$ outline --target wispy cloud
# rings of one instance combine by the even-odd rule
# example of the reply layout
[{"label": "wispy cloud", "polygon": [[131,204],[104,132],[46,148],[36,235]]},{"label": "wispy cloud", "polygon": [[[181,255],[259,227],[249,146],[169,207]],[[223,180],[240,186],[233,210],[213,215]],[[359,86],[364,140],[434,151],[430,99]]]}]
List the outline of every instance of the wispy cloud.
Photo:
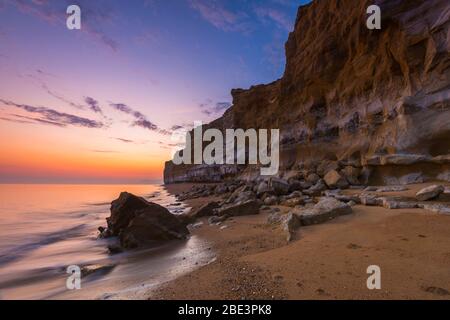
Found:
[{"label": "wispy cloud", "polygon": [[70,125],[89,128],[100,128],[105,127],[103,123],[98,121],[62,112],[52,109],[44,107],[38,107],[24,104],[20,104],[10,101],[0,99],[0,103],[1,103],[5,106],[14,107],[22,110],[26,112],[34,114],[38,114],[41,118],[33,118],[34,121],[42,121],[47,124],[51,124],[61,126],[65,126]]},{"label": "wispy cloud", "polygon": [[134,121],[132,122],[132,126],[135,126],[143,128],[148,130],[157,132],[164,135],[170,134],[170,132],[164,129],[159,128],[158,126],[151,121],[147,119],[145,115],[123,103],[110,103],[110,106],[116,110],[134,117]]},{"label": "wispy cloud", "polygon": [[203,19],[204,19],[218,29],[225,31],[231,31],[250,32],[251,30],[250,25],[247,19],[248,15],[244,12],[234,12],[226,8],[223,3],[215,0],[189,0],[190,6],[195,10],[200,13]]},{"label": "wispy cloud", "polygon": [[42,83],[41,86],[48,94],[56,99],[65,103],[68,104],[68,105],[78,109],[84,109],[84,106],[68,99],[59,94],[54,92],[48,88],[48,86],[44,83]]},{"label": "wispy cloud", "polygon": [[[118,51],[119,45],[115,40],[110,37],[103,31],[101,26],[112,21],[113,15],[111,11],[106,9],[105,3],[103,2],[99,5],[92,1],[78,0],[77,3],[82,9],[83,21],[81,31],[88,35],[96,41],[108,47],[114,51]],[[65,13],[65,9],[69,4],[74,4],[69,1],[27,0],[4,0],[4,3],[15,6],[20,12],[34,16],[53,25],[65,25],[66,21]]]},{"label": "wispy cloud", "polygon": [[99,105],[98,101],[91,97],[85,97],[84,102],[85,100],[85,102],[93,112],[98,113],[102,113],[102,110]]},{"label": "wispy cloud", "polygon": [[122,138],[112,137],[110,138],[116,140],[126,143],[134,143],[135,141],[128,139]]},{"label": "wispy cloud", "polygon": [[208,116],[215,115],[220,115],[227,109],[231,106],[231,103],[227,102],[219,102],[213,103],[212,100],[208,99],[205,103],[201,103],[199,106],[201,110],[202,113]]},{"label": "wispy cloud", "polygon": [[281,11],[273,8],[263,7],[257,7],[255,10],[256,15],[261,19],[264,21],[265,20],[270,20],[275,23],[276,26],[287,31],[291,31],[293,28],[293,21],[292,21]]}]

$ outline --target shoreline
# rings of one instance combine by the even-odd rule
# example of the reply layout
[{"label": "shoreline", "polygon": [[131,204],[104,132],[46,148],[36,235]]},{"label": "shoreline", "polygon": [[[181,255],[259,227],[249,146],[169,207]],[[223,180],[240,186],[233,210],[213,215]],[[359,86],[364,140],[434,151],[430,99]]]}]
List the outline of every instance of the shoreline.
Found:
[{"label": "shoreline", "polygon": [[[356,205],[353,213],[319,225],[301,227],[296,233],[292,242],[288,243],[280,227],[266,223],[269,213],[263,211],[257,215],[230,218],[220,225],[209,225],[206,218],[198,219],[204,224],[192,230],[192,235],[209,242],[217,257],[214,261],[166,283],[144,298],[151,299],[221,299],[430,299],[450,299],[450,271],[448,267],[450,263],[450,217],[421,209],[405,209],[391,210],[380,207]],[[381,269],[382,290],[367,290],[367,268],[371,265],[379,265]],[[168,192],[175,194],[188,190],[196,183],[164,185]],[[184,201],[193,210],[212,200],[211,196]],[[409,191],[385,193],[395,195],[409,196],[427,184],[408,186]],[[292,208],[277,206],[283,214]],[[191,290],[194,282],[196,290]]]}]

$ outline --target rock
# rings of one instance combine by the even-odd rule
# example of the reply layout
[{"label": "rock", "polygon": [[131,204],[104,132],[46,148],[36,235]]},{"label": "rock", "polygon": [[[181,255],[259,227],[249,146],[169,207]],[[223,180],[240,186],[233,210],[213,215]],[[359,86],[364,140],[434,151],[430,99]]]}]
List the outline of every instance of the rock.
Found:
[{"label": "rock", "polygon": [[303,190],[303,193],[309,195],[309,196],[320,195],[321,192],[327,189],[327,188],[323,180],[321,179],[319,179],[315,185],[306,190]]},{"label": "rock", "polygon": [[191,214],[190,215],[194,221],[199,218],[203,217],[212,216],[214,213],[214,209],[215,209],[219,208],[219,204],[216,202],[214,200],[203,205]]},{"label": "rock", "polygon": [[261,206],[261,202],[258,200],[249,200],[243,202],[224,207],[221,208],[217,210],[217,212],[219,216],[223,216],[225,215],[231,217],[231,216],[235,216],[254,215],[259,213],[259,210]]},{"label": "rock", "polygon": [[336,170],[331,170],[324,176],[324,180],[325,182],[329,188],[344,188],[348,187],[348,183],[346,179],[339,174]]},{"label": "rock", "polygon": [[112,271],[115,267],[115,265],[102,265],[96,264],[94,265],[90,265],[82,266],[80,272],[81,270],[81,276],[84,277],[95,273],[99,273],[103,275],[104,275]]},{"label": "rock", "polygon": [[303,188],[303,184],[298,180],[291,179],[290,181],[289,179],[289,190],[290,192],[302,190]]},{"label": "rock", "polygon": [[134,217],[124,229],[122,229],[119,235],[121,246],[125,248],[134,248],[138,247],[176,239],[186,239],[189,234],[189,232],[185,225],[174,215],[170,213],[167,209],[155,203],[149,203],[147,207],[134,212]]},{"label": "rock", "polygon": [[151,204],[142,198],[126,192],[122,192],[118,199],[114,200],[111,204],[111,213],[110,217],[105,220],[107,220],[108,228],[113,236],[119,235],[120,231],[127,227],[131,221],[135,216],[135,212],[142,209],[146,208]]},{"label": "rock", "polygon": [[300,181],[301,190],[307,189],[311,187],[313,185],[309,182],[305,181]]},{"label": "rock", "polygon": [[277,212],[273,212],[268,216],[267,221],[268,224],[278,224],[283,220],[283,216]]},{"label": "rock", "polygon": [[258,186],[256,192],[256,193],[258,196],[263,194],[269,192],[270,190],[268,183],[264,181],[262,181]]},{"label": "rock", "polygon": [[302,225],[309,225],[322,223],[335,218],[342,215],[351,214],[353,209],[347,204],[333,198],[329,197],[323,197],[313,208],[309,209],[294,209],[293,213],[297,214],[300,219]]},{"label": "rock", "polygon": [[311,173],[307,175],[306,180],[308,182],[312,185],[315,185],[320,179],[319,175],[318,175],[315,173]]},{"label": "rock", "polygon": [[380,165],[408,165],[429,161],[431,158],[425,155],[409,154],[392,154],[390,155],[385,155],[381,157]]},{"label": "rock", "polygon": [[423,189],[416,193],[416,199],[420,201],[425,201],[430,200],[436,198],[442,193],[444,192],[445,188],[441,185],[432,185],[428,187]]},{"label": "rock", "polygon": [[341,173],[345,178],[351,185],[359,185],[360,183],[360,181],[358,180],[359,174],[360,176],[361,170],[358,168],[357,168],[350,166],[346,166],[345,168],[341,170]]},{"label": "rock", "polygon": [[324,160],[322,161],[321,161],[316,170],[316,171],[319,176],[323,176],[327,173],[331,171],[336,171],[339,169],[339,165],[337,161],[328,160]]},{"label": "rock", "polygon": [[438,204],[419,204],[418,206],[421,208],[437,213],[441,214],[450,215],[450,205]]},{"label": "rock", "polygon": [[[371,1],[380,6],[385,27],[377,30],[374,35],[364,27],[366,3],[354,1],[355,5],[344,5],[338,0],[322,1],[313,1],[301,7],[285,46],[286,63],[282,78],[269,84],[252,86],[248,89],[235,89],[231,91],[233,106],[223,116],[215,120],[208,128],[258,128],[263,126],[280,128],[282,133],[280,141],[280,171],[295,169],[316,170],[324,160],[347,159],[365,159],[375,155],[369,164],[386,167],[373,169],[377,176],[383,170],[407,174],[417,168],[416,163],[433,179],[438,171],[421,155],[445,156],[448,149],[447,144],[450,119],[448,90],[450,83],[448,73],[450,38],[448,31],[448,0],[413,1],[409,0],[381,1]],[[187,165],[176,165],[168,160],[164,173],[165,183],[213,180],[254,173],[259,175],[259,170],[249,166],[229,165],[225,166]],[[421,150],[420,155],[406,156],[400,153],[406,150]],[[363,185],[368,183],[367,175],[360,174],[359,179]]]},{"label": "rock", "polygon": [[208,219],[208,223],[211,225],[216,224],[223,222],[229,218],[229,216],[225,215],[221,216],[212,216]]},{"label": "rock", "polygon": [[278,197],[274,196],[269,196],[264,199],[264,204],[269,206],[274,205],[276,205],[278,202]]},{"label": "rock", "polygon": [[228,192],[228,187],[222,184],[218,184],[220,185],[217,185],[215,189],[215,193],[218,195],[220,195],[224,194]]},{"label": "rock", "polygon": [[328,190],[323,193],[326,197],[332,197],[336,199],[344,202],[348,202],[352,201],[356,203],[360,203],[360,199],[359,196],[355,195],[348,195],[342,194],[340,189],[336,189],[334,190]]},{"label": "rock", "polygon": [[115,244],[110,244],[108,245],[108,249],[110,254],[117,254],[123,252],[123,248],[121,247],[119,243],[113,243]]},{"label": "rock", "polygon": [[277,195],[284,195],[289,193],[289,185],[287,182],[287,181],[277,178],[272,178],[270,181],[270,186],[274,191]]},{"label": "rock", "polygon": [[393,200],[385,198],[384,200],[383,198],[383,207],[387,209],[405,209],[418,208],[418,204],[414,202],[400,201]]},{"label": "rock", "polygon": [[286,240],[289,242],[291,241],[293,236],[298,228],[299,228],[301,224],[300,220],[297,215],[296,215],[292,213],[288,213],[286,217],[284,218],[282,223],[283,229],[287,234]]},{"label": "rock", "polygon": [[300,198],[290,198],[285,200],[280,203],[280,205],[289,207],[293,207],[304,204],[304,202],[303,198],[299,197]]},{"label": "rock", "polygon": [[379,187],[375,186],[365,187],[364,191],[371,192],[369,191],[376,192],[400,192],[409,190],[407,187],[403,186],[387,186]]},{"label": "rock", "polygon": [[366,206],[380,206],[383,204],[383,200],[375,195],[371,194],[361,194],[360,197],[360,203]]},{"label": "rock", "polygon": [[396,177],[390,176],[384,177],[384,180],[385,184],[390,185],[408,185],[413,184],[424,183],[426,179],[423,174],[422,172],[414,172],[402,176],[400,177]]}]

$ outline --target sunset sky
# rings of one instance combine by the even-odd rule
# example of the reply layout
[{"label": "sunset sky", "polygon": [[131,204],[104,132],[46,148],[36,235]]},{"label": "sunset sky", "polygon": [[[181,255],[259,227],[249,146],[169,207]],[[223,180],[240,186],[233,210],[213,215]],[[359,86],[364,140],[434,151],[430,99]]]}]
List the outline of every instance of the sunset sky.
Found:
[{"label": "sunset sky", "polygon": [[[208,122],[220,116],[231,103],[230,90],[273,81],[281,76],[284,68],[284,43],[293,27],[298,6],[309,1],[291,0],[95,0],[0,0],[0,146],[2,153],[0,160],[0,182],[17,183],[107,183],[122,182],[133,183],[148,182],[161,179],[164,162],[171,157],[171,131],[182,126],[188,127],[198,120]],[[66,26],[66,7],[71,4],[80,5],[82,12],[82,30],[68,30]]]}]

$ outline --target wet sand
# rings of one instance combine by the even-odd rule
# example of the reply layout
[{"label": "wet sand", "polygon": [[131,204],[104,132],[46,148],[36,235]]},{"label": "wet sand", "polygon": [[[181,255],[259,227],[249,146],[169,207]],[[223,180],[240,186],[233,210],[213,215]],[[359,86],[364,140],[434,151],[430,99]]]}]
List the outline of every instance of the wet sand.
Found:
[{"label": "wet sand", "polygon": [[[450,216],[442,215],[419,209],[390,210],[379,207],[358,206],[353,207],[354,213],[320,225],[304,227],[299,229],[293,242],[287,244],[280,227],[266,224],[267,212],[255,216],[237,217],[226,221],[220,226],[209,226],[205,218],[202,226],[192,231],[194,236],[209,242],[217,256],[216,261],[171,281],[147,296],[148,299],[450,299]],[[368,276],[367,267],[371,265],[378,265],[381,269],[381,290],[368,290],[366,283]],[[180,184],[167,186],[168,191],[175,193],[189,189],[191,185]],[[410,191],[395,193],[383,193],[393,195],[412,196],[416,190],[427,185],[409,186]],[[202,198],[186,202],[194,208],[210,199]],[[283,213],[290,209],[281,207]]]}]

